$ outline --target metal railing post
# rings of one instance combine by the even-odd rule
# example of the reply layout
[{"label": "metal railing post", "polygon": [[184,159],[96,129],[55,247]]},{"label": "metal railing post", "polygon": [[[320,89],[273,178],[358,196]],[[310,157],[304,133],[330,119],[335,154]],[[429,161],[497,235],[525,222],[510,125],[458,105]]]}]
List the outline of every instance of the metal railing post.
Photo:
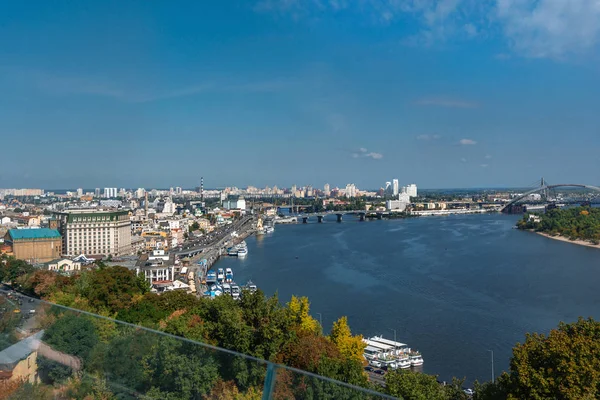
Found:
[{"label": "metal railing post", "polygon": [[268,400],[272,399],[272,393],[275,387],[277,367],[272,363],[268,362],[267,371],[264,383],[263,393],[262,400]]}]

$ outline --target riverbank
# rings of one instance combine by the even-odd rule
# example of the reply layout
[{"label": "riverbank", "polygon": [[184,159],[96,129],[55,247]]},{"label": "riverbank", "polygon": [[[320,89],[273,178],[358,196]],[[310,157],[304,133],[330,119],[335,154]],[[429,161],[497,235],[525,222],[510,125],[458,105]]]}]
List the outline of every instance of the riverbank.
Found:
[{"label": "riverbank", "polygon": [[546,233],[540,232],[535,232],[532,230],[529,231],[533,232],[550,239],[566,242],[573,244],[600,249],[600,245],[596,245],[584,240],[572,240],[566,237],[562,236],[553,236]]}]

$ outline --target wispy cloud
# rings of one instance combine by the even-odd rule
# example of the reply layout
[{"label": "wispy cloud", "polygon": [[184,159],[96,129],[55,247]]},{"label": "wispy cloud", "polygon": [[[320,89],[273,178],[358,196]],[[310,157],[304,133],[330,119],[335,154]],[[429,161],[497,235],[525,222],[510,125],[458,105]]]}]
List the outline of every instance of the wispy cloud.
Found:
[{"label": "wispy cloud", "polygon": [[324,13],[337,13],[342,11],[356,14],[374,23],[386,26],[402,19],[412,18],[412,25],[416,25],[416,30],[405,37],[398,38],[401,42],[412,45],[429,46],[438,42],[447,42],[453,40],[469,40],[502,39],[513,52],[525,57],[548,58],[563,58],[567,55],[587,52],[595,48],[600,41],[600,3],[596,0],[489,0],[485,1],[469,0],[363,0],[359,1],[343,0],[260,0],[255,4],[254,11],[282,16],[290,16],[296,20],[307,18],[316,19]]},{"label": "wispy cloud", "polygon": [[434,106],[450,108],[463,108],[467,109],[479,107],[479,104],[475,102],[458,99],[447,98],[441,97],[431,97],[429,98],[422,98],[415,101],[415,104],[422,106]]},{"label": "wispy cloud", "polygon": [[369,152],[367,148],[362,147],[358,149],[358,151],[352,153],[352,157],[355,158],[369,158],[377,160],[383,158],[383,154],[375,152]]},{"label": "wispy cloud", "polygon": [[421,134],[416,137],[417,140],[426,141],[430,141],[437,140],[441,138],[441,135],[435,134]]},{"label": "wispy cloud", "polygon": [[0,72],[10,76],[19,83],[53,95],[81,95],[110,98],[119,101],[131,103],[143,103],[185,97],[209,92],[232,93],[272,93],[286,90],[298,84],[297,80],[276,78],[271,80],[242,82],[230,82],[223,80],[190,83],[181,87],[171,88],[139,88],[134,85],[118,84],[103,77],[89,76],[68,76],[36,70],[32,70],[8,67],[3,67]]},{"label": "wispy cloud", "polygon": [[466,163],[467,161],[467,159],[463,157],[464,158],[462,158],[459,160],[463,163]]},{"label": "wispy cloud", "polygon": [[488,164],[480,164],[480,167],[485,168],[486,168],[490,165]]},{"label": "wispy cloud", "polygon": [[492,156],[488,154],[488,155],[485,156],[485,159],[492,159]]},{"label": "wispy cloud", "polygon": [[464,145],[476,145],[477,143],[476,141],[471,139],[464,138],[459,141],[459,144]]}]

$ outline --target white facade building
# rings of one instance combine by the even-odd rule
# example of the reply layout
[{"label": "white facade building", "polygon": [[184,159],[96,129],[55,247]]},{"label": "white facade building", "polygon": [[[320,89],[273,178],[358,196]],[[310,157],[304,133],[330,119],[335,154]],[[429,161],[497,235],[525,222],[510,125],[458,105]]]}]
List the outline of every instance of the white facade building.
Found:
[{"label": "white facade building", "polygon": [[108,198],[112,198],[117,197],[118,191],[117,193],[117,188],[104,188],[103,197]]},{"label": "white facade building", "polygon": [[398,179],[393,179],[392,184],[392,194],[395,196],[399,194],[399,183]]},{"label": "white facade building", "polygon": [[417,185],[415,184],[411,184],[406,187],[406,191],[408,195],[412,198],[413,197],[417,197],[418,193],[417,192]]},{"label": "white facade building", "polygon": [[357,189],[355,185],[356,184],[347,184],[346,186],[345,193],[347,197],[356,197],[357,193]]},{"label": "white facade building", "polygon": [[119,256],[131,254],[131,223],[128,211],[109,211],[92,209],[72,210],[56,214],[58,221],[58,228],[63,238],[63,251],[65,255],[72,256],[83,254],[88,255]]},{"label": "white facade building", "polygon": [[232,199],[224,200],[223,203],[223,208],[227,209],[228,210],[237,209],[242,210],[246,210],[246,202],[244,198],[240,196],[240,197],[236,199]]}]

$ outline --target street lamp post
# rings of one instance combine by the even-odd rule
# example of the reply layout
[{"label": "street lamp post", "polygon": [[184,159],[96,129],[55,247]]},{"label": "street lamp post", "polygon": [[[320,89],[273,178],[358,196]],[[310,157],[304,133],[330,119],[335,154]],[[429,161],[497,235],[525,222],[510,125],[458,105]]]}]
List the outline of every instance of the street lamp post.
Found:
[{"label": "street lamp post", "polygon": [[395,355],[397,355],[397,350],[396,346],[397,342],[396,337],[396,333],[397,333],[396,329],[388,328],[389,329],[394,332],[394,345]]},{"label": "street lamp post", "polygon": [[486,350],[491,353],[491,377],[493,383],[495,379],[494,368],[494,354],[493,350]]}]

